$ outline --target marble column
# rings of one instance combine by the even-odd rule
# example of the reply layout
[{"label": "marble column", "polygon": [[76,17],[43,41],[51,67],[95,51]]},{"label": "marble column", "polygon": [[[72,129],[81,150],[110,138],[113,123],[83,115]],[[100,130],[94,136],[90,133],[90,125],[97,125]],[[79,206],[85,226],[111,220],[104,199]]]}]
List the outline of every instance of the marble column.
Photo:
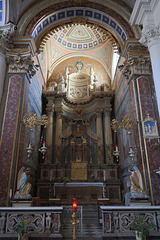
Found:
[{"label": "marble column", "polygon": [[46,130],[46,142],[47,150],[46,163],[51,164],[52,162],[52,153],[53,137],[53,118],[54,110],[54,106],[51,99],[50,102],[48,98],[47,110],[48,122],[48,124]]},{"label": "marble column", "polygon": [[160,27],[159,29],[160,23],[159,13],[160,9],[160,1],[158,0],[151,1],[137,0],[135,3],[131,16],[130,21],[131,25],[139,25],[143,26],[142,33],[142,35],[140,39],[140,43],[147,47],[150,53],[152,68],[155,87],[157,99],[159,113],[160,115],[160,90],[159,92],[160,87],[160,83],[159,79],[160,73],[160,58],[159,60],[160,52]]},{"label": "marble column", "polygon": [[[145,187],[150,196],[152,200],[152,204],[154,204],[154,198],[157,202],[157,192],[156,185],[154,185],[154,179],[153,175],[154,169],[158,169],[159,163],[159,158],[160,156],[157,150],[155,157],[155,153],[151,147],[151,143],[148,139],[144,137],[143,128],[142,124],[148,113],[154,119],[158,120],[156,116],[157,116],[157,112],[154,95],[153,78],[152,80],[151,64],[148,51],[146,51],[146,47],[141,53],[138,49],[133,51],[133,47],[132,50],[127,53],[128,55],[124,63],[123,67],[120,68],[124,75],[128,80],[129,91],[130,97],[130,101],[132,108],[132,117],[137,117],[138,127],[137,131],[134,131],[135,140],[132,146],[134,151],[135,146],[137,150],[136,149],[137,160],[135,157],[134,159],[137,163],[137,165],[144,178]],[[154,164],[152,163],[154,158]]]},{"label": "marble column", "polygon": [[112,137],[111,124],[110,113],[110,109],[105,109],[104,117],[105,123],[105,146],[106,162],[107,164],[111,164],[113,162],[112,149]]},{"label": "marble column", "polygon": [[61,161],[61,155],[62,141],[62,137],[61,139],[62,133],[62,107],[58,107],[57,109],[57,106],[55,110],[56,112],[56,126],[55,141],[55,159],[56,163],[60,163]]},{"label": "marble column", "polygon": [[2,197],[2,204],[10,205],[11,198],[9,194],[11,192],[14,194],[16,186],[16,183],[18,168],[22,166],[22,159],[19,158],[21,152],[24,151],[24,147],[23,142],[21,145],[21,140],[24,141],[24,136],[22,136],[22,121],[24,110],[24,105],[26,92],[27,79],[35,74],[34,70],[32,73],[33,66],[33,62],[31,59],[31,54],[28,49],[22,50],[15,49],[12,51],[6,52],[6,57],[8,65],[8,73],[6,81],[7,81],[5,95],[5,99],[4,104],[5,110],[2,116],[2,128],[0,134],[0,142],[1,140],[0,149],[0,158],[1,160],[0,171],[2,174],[0,176],[0,181],[3,185],[2,191],[0,189],[0,194]]},{"label": "marble column", "polygon": [[104,158],[103,143],[103,134],[102,119],[102,111],[104,110],[100,109],[97,109],[96,112],[97,119],[96,120],[96,128],[98,140],[97,145],[97,150],[98,164],[103,164],[104,162]]},{"label": "marble column", "polygon": [[106,145],[112,145],[112,139],[111,124],[110,115],[110,111],[108,111],[106,110],[104,114],[105,118],[105,141]]},{"label": "marble column", "polygon": [[159,60],[160,52],[160,31],[158,27],[147,25],[148,26],[144,27],[142,37],[140,40],[140,41],[143,45],[147,46],[150,53],[152,69],[154,81],[156,94],[158,107],[159,113],[160,115],[160,77],[159,79],[160,73],[160,58]]}]

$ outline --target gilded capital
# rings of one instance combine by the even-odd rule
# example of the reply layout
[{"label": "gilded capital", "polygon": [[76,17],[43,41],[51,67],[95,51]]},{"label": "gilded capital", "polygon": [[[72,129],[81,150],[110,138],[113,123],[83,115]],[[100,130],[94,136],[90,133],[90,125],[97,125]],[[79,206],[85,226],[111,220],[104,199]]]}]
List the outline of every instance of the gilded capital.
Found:
[{"label": "gilded capital", "polygon": [[104,110],[104,115],[106,116],[110,116],[111,114],[112,108],[108,107],[105,107]]},{"label": "gilded capital", "polygon": [[58,118],[61,118],[63,113],[62,106],[57,106],[55,109],[56,114]]},{"label": "gilded capital", "polygon": [[47,109],[46,107],[47,115],[53,115],[54,111],[54,104],[47,104]]},{"label": "gilded capital", "polygon": [[97,108],[96,111],[96,115],[97,117],[101,117],[102,115],[103,109],[101,108]]},{"label": "gilded capital", "polygon": [[30,79],[35,75],[37,70],[38,70],[38,66],[34,65],[34,61],[32,60],[32,56],[30,50],[26,49],[13,49],[13,50],[9,52],[8,50],[6,53],[6,60],[9,65],[9,73],[26,73],[29,81],[30,83]]},{"label": "gilded capital", "polygon": [[142,51],[130,51],[129,53],[128,51],[127,57],[123,65],[119,66],[119,68],[120,70],[129,81],[133,74],[137,74],[141,75],[146,74],[151,74],[151,62],[149,54],[146,50],[146,52]]}]

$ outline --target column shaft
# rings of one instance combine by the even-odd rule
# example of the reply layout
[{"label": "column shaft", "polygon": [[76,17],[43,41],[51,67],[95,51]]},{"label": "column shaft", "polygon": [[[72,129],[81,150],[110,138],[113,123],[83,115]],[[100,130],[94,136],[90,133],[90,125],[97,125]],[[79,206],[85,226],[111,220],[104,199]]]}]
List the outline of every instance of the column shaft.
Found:
[{"label": "column shaft", "polygon": [[48,124],[46,130],[46,138],[47,154],[47,163],[51,163],[52,161],[52,152],[53,136],[53,111],[50,111],[47,113],[48,117]]},{"label": "column shaft", "polygon": [[58,113],[56,119],[56,132],[55,141],[55,145],[60,146],[61,146],[61,142],[62,142],[60,137],[62,134],[62,118],[61,114]]},{"label": "column shaft", "polygon": [[111,125],[110,116],[110,112],[105,112],[105,141],[106,145],[111,145],[112,143],[112,138]]},{"label": "column shaft", "polygon": [[97,147],[97,152],[98,162],[99,164],[103,164],[104,160],[103,142],[103,134],[102,119],[102,111],[100,110],[101,111],[97,110],[99,111],[95,114],[97,114],[97,119],[96,123],[97,133],[98,138]]},{"label": "column shaft", "polygon": [[158,40],[153,40],[152,43],[149,44],[148,47],[150,53],[151,59],[152,68],[154,81],[156,94],[158,107],[159,112],[160,114],[160,62],[159,58],[160,54],[160,39],[156,39]]}]

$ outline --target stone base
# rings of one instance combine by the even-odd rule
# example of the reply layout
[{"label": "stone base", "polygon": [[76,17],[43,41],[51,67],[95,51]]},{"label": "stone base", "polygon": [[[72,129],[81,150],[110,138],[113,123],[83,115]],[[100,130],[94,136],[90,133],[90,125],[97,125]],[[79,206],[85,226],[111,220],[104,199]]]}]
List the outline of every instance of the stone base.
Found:
[{"label": "stone base", "polygon": [[22,195],[20,194],[15,194],[14,197],[14,201],[32,201],[32,196],[29,194]]},{"label": "stone base", "polygon": [[21,207],[19,208],[24,207],[32,207],[32,201],[12,201],[12,207]]}]

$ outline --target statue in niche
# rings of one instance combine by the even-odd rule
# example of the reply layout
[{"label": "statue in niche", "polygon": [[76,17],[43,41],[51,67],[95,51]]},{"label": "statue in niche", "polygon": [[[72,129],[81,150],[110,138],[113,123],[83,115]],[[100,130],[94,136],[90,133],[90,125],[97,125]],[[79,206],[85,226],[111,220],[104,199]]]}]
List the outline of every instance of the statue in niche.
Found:
[{"label": "statue in niche", "polygon": [[130,197],[133,198],[144,198],[148,197],[146,195],[146,191],[144,189],[143,185],[142,176],[139,170],[135,165],[133,168],[128,170],[131,173],[130,178]]},{"label": "statue in niche", "polygon": [[17,199],[30,199],[33,197],[30,195],[31,187],[32,186],[30,182],[31,181],[30,178],[30,173],[31,169],[29,168],[22,167],[19,172],[18,175],[17,186],[17,190],[14,197],[15,201]]},{"label": "statue in niche", "polygon": [[54,80],[54,82],[50,82],[48,87],[47,90],[52,91],[56,91],[57,89],[57,84]]},{"label": "statue in niche", "polygon": [[67,85],[63,75],[61,73],[60,81],[58,83],[57,88],[58,92],[66,92],[66,89]]}]

